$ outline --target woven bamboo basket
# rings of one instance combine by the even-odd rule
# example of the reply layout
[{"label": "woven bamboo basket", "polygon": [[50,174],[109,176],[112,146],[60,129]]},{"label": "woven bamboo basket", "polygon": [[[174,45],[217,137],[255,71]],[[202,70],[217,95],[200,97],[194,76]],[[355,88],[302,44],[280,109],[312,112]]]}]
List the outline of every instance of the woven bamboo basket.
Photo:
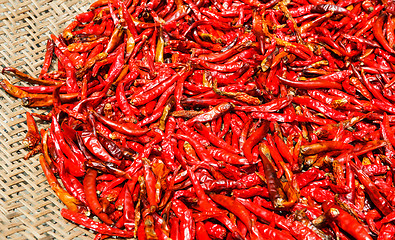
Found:
[{"label": "woven bamboo basket", "polygon": [[[26,109],[22,107],[20,101],[10,96],[4,91],[0,89],[0,239],[82,239],[93,239],[95,234],[63,219],[60,215],[60,211],[64,206],[50,188],[42,171],[37,156],[26,161],[22,158],[27,152],[21,142],[27,130],[24,111],[30,111],[41,112],[45,110],[37,109]],[[87,1],[70,0],[66,1],[58,0],[0,0],[0,68],[11,66],[34,76],[38,76],[44,57],[46,42],[51,33],[58,34],[73,19],[76,14],[86,11],[93,0]],[[0,74],[0,78],[6,78],[15,84],[18,80]],[[40,128],[46,125],[39,123]]]}]

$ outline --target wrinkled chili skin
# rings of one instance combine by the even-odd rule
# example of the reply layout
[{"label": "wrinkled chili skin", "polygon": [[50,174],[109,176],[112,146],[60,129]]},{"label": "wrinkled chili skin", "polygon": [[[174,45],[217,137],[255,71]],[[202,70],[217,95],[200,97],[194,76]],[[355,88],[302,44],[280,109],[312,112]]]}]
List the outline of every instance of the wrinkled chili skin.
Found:
[{"label": "wrinkled chili skin", "polygon": [[185,122],[186,125],[191,125],[196,122],[205,122],[210,121],[217,118],[221,116],[230,110],[234,107],[234,104],[230,103],[223,103],[216,106],[210,111],[199,115]]},{"label": "wrinkled chili skin", "polygon": [[120,132],[120,133],[132,136],[139,136],[143,135],[149,131],[149,129],[143,129],[133,125],[120,124],[109,119],[98,114],[99,113],[94,112],[94,114],[99,121],[108,126],[116,131]]},{"label": "wrinkled chili skin", "polygon": [[323,204],[323,209],[326,214],[327,215],[333,218],[335,222],[339,225],[339,227],[346,231],[352,236],[356,239],[364,239],[364,240],[368,239],[372,239],[371,237],[366,230],[355,218],[333,203],[327,202]]},{"label": "wrinkled chili skin", "polygon": [[251,162],[253,161],[252,154],[252,149],[260,140],[264,138],[268,131],[269,127],[269,123],[268,121],[264,121],[260,127],[248,138],[247,139],[243,146],[243,152],[246,158]]},{"label": "wrinkled chili skin", "polygon": [[81,132],[81,137],[86,147],[97,157],[101,160],[107,162],[113,163],[117,165],[121,165],[121,161],[116,159],[109,154],[105,149],[98,139],[92,133],[88,132],[83,132],[82,134]]},{"label": "wrinkled chili skin", "polygon": [[96,216],[97,216],[105,223],[109,225],[113,224],[113,222],[108,216],[108,215],[101,211],[103,210],[101,204],[100,204],[96,194],[96,183],[97,171],[92,169],[89,169],[86,173],[83,183],[85,195],[86,195],[87,202],[90,208]]}]

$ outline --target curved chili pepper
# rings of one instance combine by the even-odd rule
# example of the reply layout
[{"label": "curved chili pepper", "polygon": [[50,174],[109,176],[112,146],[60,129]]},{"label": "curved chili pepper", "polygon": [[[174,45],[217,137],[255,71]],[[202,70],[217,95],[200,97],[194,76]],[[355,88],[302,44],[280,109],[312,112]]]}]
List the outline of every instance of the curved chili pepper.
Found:
[{"label": "curved chili pepper", "polygon": [[322,13],[324,13],[330,11],[338,14],[342,14],[347,15],[351,17],[352,17],[352,14],[345,8],[330,4],[320,4],[313,7],[312,6],[311,12]]},{"label": "curved chili pepper", "polygon": [[338,226],[349,234],[356,239],[372,239],[369,234],[366,230],[358,221],[345,211],[335,204],[330,202],[325,202],[323,205],[323,209],[325,213],[325,215],[337,223]]},{"label": "curved chili pepper", "polygon": [[[267,187],[269,192],[269,197],[272,202],[274,207],[277,208],[282,208],[284,207],[283,202],[286,201],[286,196],[281,183],[279,179],[277,178],[276,173],[272,165],[272,164],[261,150],[260,151],[260,156],[262,161],[265,174],[265,178],[267,183]],[[258,148],[260,149],[263,147],[261,146]]]},{"label": "curved chili pepper", "polygon": [[46,85],[47,86],[56,85],[60,85],[64,84],[64,81],[59,80],[35,78],[20,71],[14,68],[8,67],[6,67],[2,69],[2,73],[5,74],[11,73],[13,74],[24,81],[34,84]]},{"label": "curved chili pepper", "polygon": [[132,116],[139,113],[139,110],[133,106],[129,104],[126,97],[124,87],[124,83],[122,80],[118,85],[116,91],[116,95],[118,104],[122,112],[127,116]]},{"label": "curved chili pepper", "polygon": [[98,120],[112,129],[120,133],[122,133],[131,136],[139,136],[143,135],[149,131],[149,129],[142,129],[136,126],[129,123],[130,124],[120,124],[111,120],[107,118],[102,116],[95,112],[93,112],[94,115]]},{"label": "curved chili pepper", "polygon": [[[41,94],[29,93],[14,85],[13,85],[8,81],[4,79],[0,82],[0,86],[8,93],[13,96],[17,98],[21,98],[24,105],[28,106],[37,107],[45,107],[52,106],[53,104],[53,99],[52,95],[48,94]],[[70,94],[60,94],[60,99],[62,102],[66,102],[71,101],[77,98],[78,97],[78,93],[72,93]]]},{"label": "curved chili pepper", "polygon": [[216,165],[217,164],[215,160],[213,159],[209,153],[203,146],[203,145],[195,140],[185,135],[179,134],[175,134],[172,136],[178,139],[185,141],[188,141],[193,147],[201,160],[204,162]]},{"label": "curved chili pepper", "polygon": [[[361,78],[360,78],[364,84],[373,96],[382,101],[387,102],[388,102],[388,100],[384,98],[382,94],[376,89],[375,89],[367,79],[363,70],[361,72]],[[354,65],[352,65],[352,67],[355,74],[356,71]],[[359,74],[356,76],[358,76]]]},{"label": "curved chili pepper", "polygon": [[323,81],[318,80],[310,81],[294,81],[286,79],[280,76],[278,76],[281,82],[289,86],[294,87],[305,89],[310,89],[325,88],[329,88],[342,89],[342,88],[341,84],[335,82]]},{"label": "curved chili pepper", "polygon": [[77,157],[82,153],[77,153],[71,150],[70,146],[67,144],[62,133],[59,125],[55,117],[56,116],[52,116],[51,130],[53,131],[54,135],[51,135],[51,137],[54,141],[58,142],[59,146],[60,147],[62,152],[68,157],[66,163],[66,167],[69,173],[73,175],[73,176],[80,177],[84,175],[85,171],[84,167],[83,162],[85,159]]},{"label": "curved chili pepper", "polygon": [[344,98],[340,98],[329,95],[326,94],[321,91],[317,90],[309,90],[308,93],[311,97],[316,99],[324,103],[325,103],[334,108],[341,108],[346,105],[347,105],[348,101],[345,99]]},{"label": "curved chili pepper", "polygon": [[260,104],[260,100],[258,98],[251,96],[246,93],[242,92],[237,92],[235,93],[218,90],[217,85],[217,81],[215,80],[214,82],[213,91],[217,94],[221,96],[231,97],[232,98],[238,101],[244,102],[250,105],[258,105]]},{"label": "curved chili pepper", "polygon": [[385,224],[381,229],[379,234],[378,237],[379,240],[385,240],[393,238],[393,237],[395,233],[395,226],[392,224]]},{"label": "curved chili pepper", "polygon": [[105,43],[109,40],[108,39],[107,37],[103,37],[91,42],[73,43],[67,46],[67,49],[71,52],[86,52],[96,47],[97,45]]},{"label": "curved chili pepper", "polygon": [[51,188],[59,198],[68,208],[69,209],[74,212],[78,212],[79,208],[79,205],[81,205],[81,202],[71,195],[65,190],[61,187],[56,178],[53,172],[46,161],[43,156],[40,156],[39,161],[45,175]]},{"label": "curved chili pepper", "polygon": [[201,222],[197,222],[196,225],[196,238],[200,240],[211,240],[210,236],[208,234],[204,225],[205,224]]},{"label": "curved chili pepper", "polygon": [[252,148],[260,141],[264,138],[267,133],[269,129],[269,123],[268,121],[264,121],[260,127],[254,132],[251,135],[246,141],[243,146],[243,150],[244,156],[248,159],[250,163],[253,161],[252,152]]},{"label": "curved chili pepper", "polygon": [[[317,27],[332,16],[334,12],[330,11],[329,12],[309,22],[303,24],[300,28],[300,33],[302,34],[306,32],[311,28],[313,27]],[[314,12],[314,8],[318,7],[316,6],[312,8],[312,12]]]},{"label": "curved chili pepper", "polygon": [[[277,145],[278,154],[279,152],[282,157],[284,157],[292,166],[293,162],[293,158],[289,150],[284,142],[284,140],[280,137],[279,132],[276,132],[274,135],[274,143],[271,138],[270,136],[268,139],[270,144],[274,149]],[[274,144],[275,141],[275,146]],[[280,162],[282,162],[281,160]]]},{"label": "curved chili pepper", "polygon": [[156,209],[159,203],[157,200],[155,192],[156,192],[155,189],[156,179],[147,160],[148,159],[144,159],[144,176],[146,188],[148,199],[149,204],[151,205],[150,208],[152,209]]},{"label": "curved chili pepper", "polygon": [[32,149],[38,144],[40,143],[41,138],[35,121],[31,114],[28,112],[26,112],[26,123],[28,128],[28,132],[27,132],[25,137],[23,141],[24,145],[29,148]]},{"label": "curved chili pepper", "polygon": [[118,159],[132,159],[132,158],[134,155],[134,153],[125,147],[119,146],[114,142],[110,140],[99,135],[98,138],[100,142],[107,151],[113,156]]},{"label": "curved chili pepper", "polygon": [[62,63],[66,70],[66,76],[67,74],[66,82],[67,92],[70,93],[74,93],[79,91],[78,84],[77,86],[77,81],[75,71],[75,69],[72,63],[69,59],[69,58],[64,55],[56,46],[55,48],[55,53],[57,57]]},{"label": "curved chili pepper", "polygon": [[94,135],[93,133],[87,132],[82,132],[80,135],[82,140],[84,144],[89,150],[92,153],[101,160],[107,162],[113,163],[119,166],[122,162],[121,161],[114,158],[108,153],[100,142]]},{"label": "curved chili pepper", "polygon": [[377,40],[385,50],[393,54],[395,54],[395,52],[389,44],[387,40],[385,38],[383,32],[383,27],[386,16],[385,14],[381,14],[377,19],[373,25],[373,33],[375,37]]},{"label": "curved chili pepper", "polygon": [[221,116],[232,109],[234,106],[234,104],[230,103],[221,103],[213,108],[209,111],[205,113],[199,115],[193,118],[186,121],[185,123],[188,127],[196,122],[205,122],[210,121],[217,118]]},{"label": "curved chili pepper", "polygon": [[322,103],[312,99],[308,97],[294,97],[293,100],[293,102],[303,105],[304,105],[317,111],[321,112],[327,116],[335,120],[340,121],[347,119],[347,116],[340,112],[331,108],[328,106]]},{"label": "curved chili pepper", "polygon": [[244,206],[250,211],[255,214],[269,223],[273,221],[279,228],[289,231],[295,238],[300,239],[306,239],[304,238],[313,239],[322,239],[310,229],[299,222],[295,221],[291,222],[290,220],[283,217],[262,207],[257,204],[245,199],[237,198],[236,200]]},{"label": "curved chili pepper", "polygon": [[224,195],[210,194],[210,198],[215,202],[220,205],[224,207],[234,214],[245,224],[247,228],[250,233],[252,239],[263,239],[263,238],[257,228],[255,220],[252,216],[251,212],[250,212],[241,204],[235,200],[230,197]]},{"label": "curved chili pepper", "polygon": [[223,161],[231,164],[238,165],[249,165],[250,163],[247,158],[241,156],[227,151],[219,148],[209,147],[208,150],[213,157],[213,158],[218,160],[219,161]]},{"label": "curved chili pepper", "polygon": [[379,190],[373,183],[370,179],[369,176],[356,166],[355,163],[351,162],[350,161],[350,165],[352,169],[357,176],[359,180],[365,186],[365,190],[370,197],[372,201],[375,205],[382,213],[386,215],[390,214],[393,210],[392,206],[389,203],[381,194]]},{"label": "curved chili pepper", "polygon": [[264,225],[266,224],[257,223],[257,227],[263,237],[275,239],[276,238],[291,240],[294,239],[293,237],[286,233],[282,231],[280,231],[270,226]]},{"label": "curved chili pepper", "polygon": [[[40,79],[41,79],[43,75],[47,73],[49,69],[52,62],[52,59],[54,51],[54,42],[50,39],[48,39],[46,47],[46,51],[44,59],[43,66],[40,73],[39,78]],[[3,70],[4,72],[4,69]]]},{"label": "curved chili pepper", "polygon": [[352,145],[343,143],[344,142],[328,141],[324,141],[326,142],[314,143],[316,144],[305,145],[301,147],[301,153],[307,155],[313,155],[322,152],[327,151],[346,150],[352,149],[353,147]]},{"label": "curved chili pepper", "polygon": [[206,127],[200,122],[195,122],[194,126],[199,132],[211,142],[211,144],[215,146],[223,149],[233,153],[238,154],[240,153],[240,150],[237,149],[228,144],[220,138],[216,136]]},{"label": "curved chili pepper", "polygon": [[149,90],[143,94],[138,95],[134,95],[131,101],[132,104],[137,106],[145,104],[155,99],[156,98],[172,85],[179,79],[184,79],[188,77],[191,73],[191,71],[185,68],[184,69],[177,73],[167,80]]},{"label": "curved chili pepper", "polygon": [[61,215],[65,218],[78,224],[82,225],[87,228],[98,232],[102,234],[113,236],[118,236],[128,238],[133,237],[133,233],[115,228],[109,227],[108,225],[101,223],[96,222],[87,217],[83,214],[77,213],[67,209],[62,209],[61,211]]},{"label": "curved chili pepper", "polygon": [[103,210],[101,204],[100,204],[96,194],[96,183],[97,171],[92,169],[88,169],[85,175],[83,182],[84,190],[89,207],[95,215],[99,217],[103,222],[110,225],[114,222],[109,218],[107,214],[101,211]]},{"label": "curved chili pepper", "polygon": [[294,97],[288,96],[287,97],[279,98],[277,98],[269,102],[262,104],[258,106],[236,106],[235,105],[234,110],[240,111],[253,112],[276,112],[280,110],[289,105],[292,101],[292,98]]}]

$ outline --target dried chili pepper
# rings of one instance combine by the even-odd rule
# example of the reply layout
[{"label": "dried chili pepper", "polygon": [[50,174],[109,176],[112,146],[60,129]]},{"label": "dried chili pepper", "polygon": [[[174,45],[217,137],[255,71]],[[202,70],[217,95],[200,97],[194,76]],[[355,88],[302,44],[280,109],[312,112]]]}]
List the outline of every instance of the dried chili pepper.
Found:
[{"label": "dried chili pepper", "polygon": [[[2,72],[38,86],[20,86],[4,79],[0,85],[7,92],[31,107],[52,107],[47,115],[30,114],[51,122],[50,135],[45,131],[40,135],[29,114],[27,141],[32,149],[27,156],[42,152],[41,164],[52,187],[61,200],[73,211],[90,211],[104,223],[94,223],[91,218],[63,210],[64,217],[99,233],[96,239],[114,235],[147,239],[211,239],[262,239],[271,238],[292,239],[349,238],[364,239],[389,238],[393,232],[394,189],[393,174],[395,152],[393,134],[394,112],[394,49],[393,2],[346,0],[327,2],[319,0],[298,0],[291,2],[272,0],[265,3],[247,0],[239,1],[139,0],[117,1],[99,0],[92,4],[89,12],[80,14],[58,37],[53,35],[47,44],[43,67],[38,78],[7,67]],[[58,58],[58,69],[51,72],[53,52]],[[58,190],[55,174],[60,178],[66,190]],[[357,219],[368,222],[369,229],[362,226]]]}]

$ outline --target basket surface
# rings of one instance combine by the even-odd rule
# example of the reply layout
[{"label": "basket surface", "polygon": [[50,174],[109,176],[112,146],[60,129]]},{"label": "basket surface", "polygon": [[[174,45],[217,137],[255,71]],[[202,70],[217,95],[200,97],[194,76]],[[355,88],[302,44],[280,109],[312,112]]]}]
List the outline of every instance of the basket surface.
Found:
[{"label": "basket surface", "polygon": [[[22,107],[20,101],[10,96],[4,91],[0,89],[0,239],[93,239],[94,233],[88,231],[64,220],[60,215],[60,211],[64,206],[50,188],[42,171],[37,156],[26,161],[22,158],[27,152],[21,143],[27,130],[24,114],[25,110],[39,112],[44,110],[36,109],[26,109]],[[51,33],[58,34],[73,19],[76,14],[86,11],[92,1],[63,0],[30,0],[22,1],[10,0],[6,1],[0,0],[0,67],[11,66],[34,76],[38,75],[42,64],[45,51],[46,42]],[[18,80],[0,74],[0,78],[6,78],[15,84]],[[41,122],[38,127],[44,126]]]}]

